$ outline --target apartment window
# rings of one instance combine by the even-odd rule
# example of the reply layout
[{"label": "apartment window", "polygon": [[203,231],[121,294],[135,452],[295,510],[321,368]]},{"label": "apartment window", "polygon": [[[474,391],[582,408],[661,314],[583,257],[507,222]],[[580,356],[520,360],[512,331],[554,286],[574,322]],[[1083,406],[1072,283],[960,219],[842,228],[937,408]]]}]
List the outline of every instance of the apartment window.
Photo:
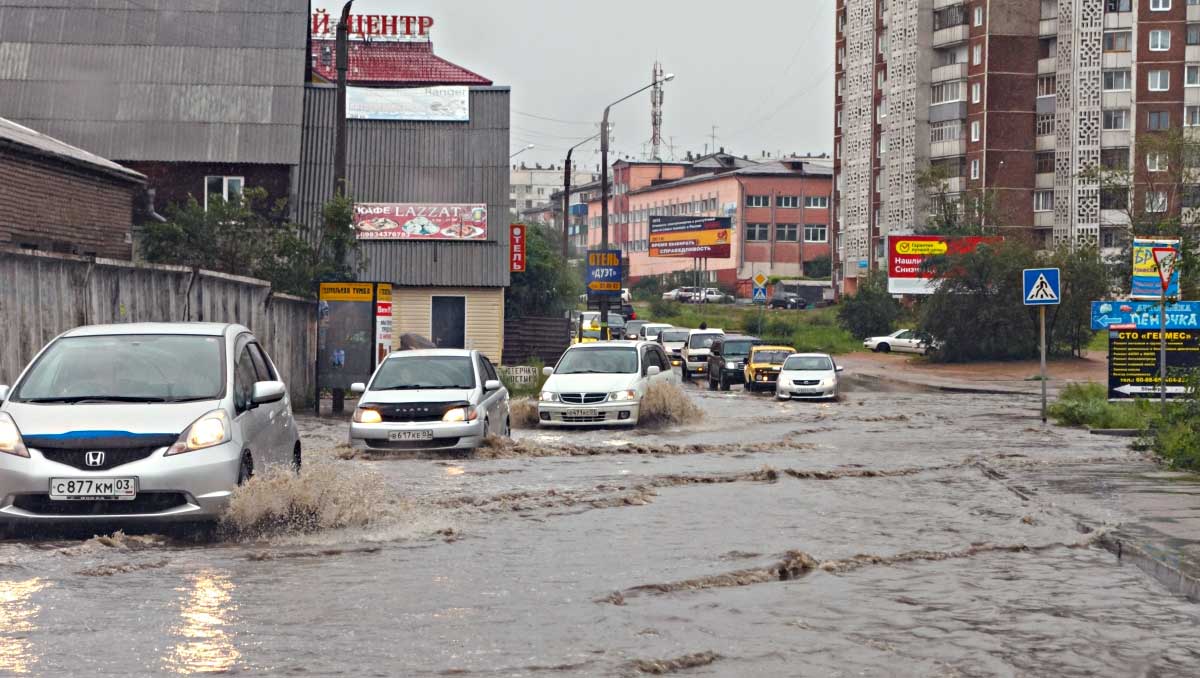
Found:
[{"label": "apartment window", "polygon": [[1107,52],[1126,52],[1130,51],[1131,37],[1131,31],[1125,30],[1123,31],[1111,31],[1103,33],[1103,50]]},{"label": "apartment window", "polygon": [[1146,204],[1145,208],[1147,212],[1160,213],[1167,211],[1167,195],[1165,191],[1147,191],[1145,195],[1145,200]]},{"label": "apartment window", "polygon": [[776,202],[776,206],[780,208],[799,208],[799,196],[778,196]]},{"label": "apartment window", "polygon": [[841,129],[843,125],[842,124],[842,110],[838,110],[836,117],[836,123],[838,128]]},{"label": "apartment window", "polygon": [[970,161],[970,177],[972,180],[976,180],[980,178],[980,162],[977,158]]},{"label": "apartment window", "polygon": [[222,200],[229,202],[240,196],[244,186],[244,177],[238,176],[205,176],[205,183],[204,207],[206,212],[209,207],[209,200],[211,196],[219,196]]},{"label": "apartment window", "polygon": [[956,141],[962,138],[963,126],[961,120],[954,120],[930,124],[930,139],[931,143],[935,143],[949,141]]},{"label": "apartment window", "polygon": [[1182,188],[1181,195],[1181,202],[1183,207],[1192,209],[1200,207],[1200,186],[1194,185],[1186,185]]},{"label": "apartment window", "polygon": [[1036,120],[1036,135],[1041,136],[1050,135],[1055,133],[1055,116],[1052,114],[1038,114]]},{"label": "apartment window", "polygon": [[971,131],[970,138],[971,142],[979,142],[981,137],[981,125],[980,121],[972,121],[970,127]]},{"label": "apartment window", "polygon": [[1171,34],[1169,30],[1152,30],[1149,34],[1149,47],[1150,51],[1168,51],[1170,48],[1171,38]]},{"label": "apartment window", "polygon": [[1171,0],[1150,0],[1150,11],[1169,11],[1172,6]]},{"label": "apartment window", "polygon": [[1146,167],[1148,172],[1164,172],[1168,170],[1168,159],[1165,153],[1150,152],[1146,156]]},{"label": "apartment window", "polygon": [[1103,71],[1103,89],[1106,91],[1126,91],[1131,89],[1131,74],[1129,69],[1115,69]]},{"label": "apartment window", "polygon": [[776,224],[776,241],[787,242],[794,242],[797,240],[798,228],[798,224]]},{"label": "apartment window", "polygon": [[1103,129],[1108,130],[1125,130],[1129,129],[1129,121],[1130,113],[1128,109],[1111,109],[1103,111]]},{"label": "apartment window", "polygon": [[1129,149],[1125,147],[1109,148],[1102,149],[1100,159],[1102,168],[1113,170],[1127,170],[1129,167]]},{"label": "apartment window", "polygon": [[1055,96],[1056,92],[1056,75],[1045,75],[1038,77],[1037,84],[1037,97]]},{"label": "apartment window", "polygon": [[974,26],[978,27],[983,25],[983,19],[984,15],[982,6],[978,6],[974,8]]},{"label": "apartment window", "polygon": [[804,242],[820,243],[827,242],[828,238],[828,230],[826,224],[806,224],[804,227]]},{"label": "apartment window", "polygon": [[1046,212],[1053,211],[1054,207],[1054,192],[1051,190],[1040,190],[1033,193],[1034,204],[1033,208],[1035,212]]},{"label": "apartment window", "polygon": [[976,104],[981,103],[981,84],[977,82],[971,85],[971,103]]},{"label": "apartment window", "polygon": [[1187,65],[1185,68],[1185,86],[1200,86],[1200,66],[1194,65]]},{"label": "apartment window", "polygon": [[960,101],[963,100],[963,81],[948,81],[934,84],[931,89],[931,104],[937,104]]},{"label": "apartment window", "polygon": [[980,65],[982,62],[982,44],[977,44],[973,46],[972,57],[972,65]]},{"label": "apartment window", "polygon": [[746,195],[746,207],[770,207],[770,196],[766,195]]},{"label": "apartment window", "polygon": [[1161,69],[1159,70],[1151,70],[1148,74],[1148,89],[1153,92],[1158,91],[1168,91],[1170,88],[1170,71]]},{"label": "apartment window", "polygon": [[1131,12],[1131,0],[1105,0],[1105,12]]},{"label": "apartment window", "polygon": [[1035,172],[1040,174],[1043,173],[1053,173],[1055,170],[1055,154],[1052,150],[1047,152],[1040,152],[1035,155]]},{"label": "apartment window", "polygon": [[1114,229],[1105,229],[1101,231],[1101,248],[1113,248],[1118,247],[1118,232]]},{"label": "apartment window", "polygon": [[828,196],[805,196],[805,208],[813,208],[824,209],[828,208]]},{"label": "apartment window", "polygon": [[1128,208],[1128,202],[1129,194],[1128,190],[1124,188],[1109,187],[1100,189],[1100,205],[1101,209],[1110,210],[1123,210]]},{"label": "apartment window", "polygon": [[963,5],[960,4],[935,11],[933,17],[934,31],[967,24],[967,17],[965,9]]},{"label": "apartment window", "polygon": [[769,224],[763,223],[748,223],[746,229],[746,240],[754,242],[765,242],[769,240]]},{"label": "apartment window", "polygon": [[1187,106],[1185,109],[1184,125],[1190,127],[1200,126],[1200,106]]},{"label": "apartment window", "polygon": [[1147,130],[1165,130],[1170,128],[1170,115],[1168,111],[1150,111],[1147,115]]}]

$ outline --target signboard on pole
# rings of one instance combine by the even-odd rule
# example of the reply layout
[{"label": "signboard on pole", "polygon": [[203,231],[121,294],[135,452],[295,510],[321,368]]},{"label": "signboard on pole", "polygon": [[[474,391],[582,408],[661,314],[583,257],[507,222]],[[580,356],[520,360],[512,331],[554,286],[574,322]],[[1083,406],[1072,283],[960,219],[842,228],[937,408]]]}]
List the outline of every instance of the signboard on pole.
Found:
[{"label": "signboard on pole", "polygon": [[[888,235],[888,290],[890,294],[931,295],[936,291],[937,284],[931,272],[924,270],[924,264],[930,258],[939,256],[970,253],[983,244],[990,244],[1002,241],[1001,237],[955,237],[920,235]],[[860,261],[860,268],[865,268]]]},{"label": "signboard on pole", "polygon": [[727,258],[731,257],[732,231],[732,220],[727,217],[687,217],[654,215],[649,218],[649,257],[676,257],[705,259],[712,258]]},{"label": "signboard on pole", "polygon": [[376,356],[374,366],[378,367],[392,350],[393,334],[393,317],[392,288],[390,284],[381,283],[376,286],[375,315],[376,321],[375,334]]},{"label": "signboard on pole", "polygon": [[358,240],[419,240],[482,241],[487,238],[487,206],[482,204],[385,203],[355,203],[353,213],[353,223]]},{"label": "signboard on pole", "polygon": [[374,367],[375,349],[372,340],[376,329],[374,283],[353,282],[320,283],[318,302],[318,354],[317,378],[321,388],[348,389],[352,383],[369,381]]},{"label": "signboard on pole", "polygon": [[1047,268],[1045,269],[1024,269],[1023,274],[1024,305],[1029,306],[1059,305],[1061,300],[1060,270],[1056,268]]},{"label": "signboard on pole", "polygon": [[510,224],[510,272],[524,272],[526,269],[526,225],[517,223],[519,224]]},{"label": "signboard on pole", "polygon": [[[1112,328],[1109,332],[1109,400],[1116,400],[1142,397],[1151,398],[1160,396],[1162,383],[1160,375],[1160,331],[1155,329]],[[1200,368],[1200,330],[1168,330],[1165,334],[1169,368],[1166,383],[1167,398],[1178,398],[1185,394],[1188,380],[1187,373]]]},{"label": "signboard on pole", "polygon": [[[1163,281],[1154,253],[1154,249],[1171,249],[1177,251],[1180,243],[1179,239],[1147,239],[1135,238],[1133,242],[1133,267],[1131,291],[1131,298],[1142,300],[1160,300],[1163,295]],[[1166,290],[1166,297],[1179,297],[1179,274],[1176,266],[1170,273]]]},{"label": "signboard on pole", "polygon": [[767,300],[767,290],[766,286],[769,281],[767,277],[762,273],[758,273],[752,278],[753,286],[753,290],[752,299],[755,304],[765,304]]},{"label": "signboard on pole", "polygon": [[589,301],[594,298],[607,298],[619,301],[621,296],[622,266],[620,250],[595,250],[588,252],[586,288]]},{"label": "signboard on pole", "polygon": [[[1160,303],[1141,301],[1094,301],[1091,305],[1091,330],[1106,330],[1115,325],[1129,326],[1139,329],[1160,329]],[[1180,301],[1166,306],[1167,330],[1200,330],[1200,301]]]}]

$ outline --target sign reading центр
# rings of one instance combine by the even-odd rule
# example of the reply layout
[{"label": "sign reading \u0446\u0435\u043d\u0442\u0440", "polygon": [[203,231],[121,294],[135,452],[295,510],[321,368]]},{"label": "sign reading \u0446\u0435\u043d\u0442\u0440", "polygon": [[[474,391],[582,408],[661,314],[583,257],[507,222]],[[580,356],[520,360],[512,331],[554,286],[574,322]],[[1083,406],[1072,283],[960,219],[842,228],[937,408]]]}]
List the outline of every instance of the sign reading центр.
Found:
[{"label": "sign reading \u0446\u0435\u043d\u0442\u0440", "polygon": [[888,235],[888,291],[892,294],[929,295],[936,291],[936,283],[931,272],[924,270],[925,262],[932,257],[970,253],[983,244],[1001,242],[1001,237],[954,237],[919,235]]},{"label": "sign reading \u0446\u0435\u043d\u0442\u0440", "polygon": [[428,204],[406,203],[355,203],[352,220],[359,240],[393,239],[412,240],[485,240],[487,236],[487,206],[482,204]]}]

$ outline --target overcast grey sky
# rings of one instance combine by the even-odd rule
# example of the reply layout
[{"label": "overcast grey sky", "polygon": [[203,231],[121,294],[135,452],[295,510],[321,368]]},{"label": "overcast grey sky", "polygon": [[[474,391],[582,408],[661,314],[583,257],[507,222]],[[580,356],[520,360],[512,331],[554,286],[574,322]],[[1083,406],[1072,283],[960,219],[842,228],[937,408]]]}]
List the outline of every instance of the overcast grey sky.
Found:
[{"label": "overcast grey sky", "polygon": [[[537,147],[518,156],[517,161],[561,164],[566,148],[596,132],[605,105],[649,82],[656,58],[677,78],[665,86],[663,139],[674,138],[676,156],[703,151],[716,124],[716,143],[728,151],[755,156],[762,152],[830,152],[832,147],[833,55],[834,0],[598,0],[356,0],[354,13],[432,15],[434,50],[440,56],[512,88],[512,151],[533,142]],[[639,157],[651,135],[648,91],[613,108],[615,150]],[[573,157],[593,168],[599,162],[594,143]],[[340,11],[341,2],[314,2],[314,7],[326,7],[331,16]]]}]

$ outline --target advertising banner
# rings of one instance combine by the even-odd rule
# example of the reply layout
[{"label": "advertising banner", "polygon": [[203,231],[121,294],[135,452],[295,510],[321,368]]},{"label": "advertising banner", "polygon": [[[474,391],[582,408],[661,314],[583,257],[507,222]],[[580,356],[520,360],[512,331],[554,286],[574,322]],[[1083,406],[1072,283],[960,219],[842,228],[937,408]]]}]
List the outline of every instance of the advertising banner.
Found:
[{"label": "advertising banner", "polygon": [[510,272],[524,272],[526,269],[526,228],[524,224],[510,224]]},{"label": "advertising banner", "polygon": [[731,254],[732,232],[731,219],[727,217],[685,217],[656,215],[649,218],[649,257],[715,258],[729,258]]},{"label": "advertising banner", "polygon": [[588,252],[587,283],[587,294],[590,300],[594,298],[607,298],[614,299],[619,302],[621,294],[622,264],[620,250],[597,250]]},{"label": "advertising banner", "polygon": [[373,313],[374,287],[373,283],[341,282],[339,283],[320,283],[318,305],[318,361],[317,378],[321,388],[348,389],[351,383],[368,381],[373,371],[374,348],[371,341],[376,328]]},{"label": "advertising banner", "polygon": [[382,283],[377,285],[375,308],[375,315],[376,325],[375,332],[376,360],[373,366],[377,367],[387,356],[392,351],[393,337],[393,317],[392,288],[390,284]]},{"label": "advertising banner", "polygon": [[355,203],[353,221],[358,240],[394,239],[409,240],[483,241],[487,236],[487,206],[482,204],[369,203]]},{"label": "advertising banner", "polygon": [[920,235],[888,235],[888,290],[890,294],[930,295],[936,291],[936,283],[929,272],[922,270],[925,263],[929,258],[951,254],[964,254],[972,252],[981,245],[1002,242],[1001,237],[955,237]]},{"label": "advertising banner", "polygon": [[[1153,250],[1157,248],[1171,248],[1178,249],[1180,243],[1179,239],[1147,239],[1135,238],[1132,246],[1133,264],[1131,298],[1145,300],[1161,300],[1163,287]],[[1177,269],[1172,275],[1167,293],[1167,297],[1179,297],[1179,274]]]},{"label": "advertising banner", "polygon": [[450,86],[392,89],[347,86],[347,119],[440,122],[470,122],[469,89],[464,86]]},{"label": "advertising banner", "polygon": [[[1160,334],[1158,330],[1129,329],[1114,328],[1109,330],[1109,399],[1116,400],[1143,397],[1158,397],[1160,393]],[[1200,332],[1193,330],[1168,330],[1166,334],[1167,346],[1167,397],[1180,397],[1185,395],[1189,372],[1200,369]]]},{"label": "advertising banner", "polygon": [[[1156,330],[1160,328],[1160,306],[1159,302],[1139,301],[1094,301],[1091,305],[1091,330],[1105,330],[1114,325],[1131,326],[1138,329]],[[1167,305],[1166,316],[1168,330],[1200,330],[1200,302],[1192,301],[1183,301]]]}]

